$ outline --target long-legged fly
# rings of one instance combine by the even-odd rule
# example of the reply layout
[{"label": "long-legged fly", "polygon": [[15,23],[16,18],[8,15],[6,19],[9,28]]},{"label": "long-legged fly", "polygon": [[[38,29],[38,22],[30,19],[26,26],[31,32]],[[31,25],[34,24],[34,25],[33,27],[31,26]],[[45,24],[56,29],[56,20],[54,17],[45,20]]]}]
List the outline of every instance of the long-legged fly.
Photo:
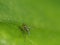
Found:
[{"label": "long-legged fly", "polygon": [[22,31],[24,39],[24,42],[26,42],[26,34],[27,34],[29,38],[30,34],[30,27],[29,27],[25,24],[23,23],[20,27],[19,25],[19,29]]}]

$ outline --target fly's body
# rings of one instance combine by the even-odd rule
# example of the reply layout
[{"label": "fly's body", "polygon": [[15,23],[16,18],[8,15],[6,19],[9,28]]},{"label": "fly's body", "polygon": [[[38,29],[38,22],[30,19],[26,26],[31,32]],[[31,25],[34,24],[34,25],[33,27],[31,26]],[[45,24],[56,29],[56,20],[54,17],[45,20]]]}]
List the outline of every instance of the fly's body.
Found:
[{"label": "fly's body", "polygon": [[30,34],[30,29],[26,24],[22,24],[21,27],[18,28],[22,30],[20,31]]},{"label": "fly's body", "polygon": [[27,32],[29,32],[29,28],[26,24],[22,24],[22,29]]}]

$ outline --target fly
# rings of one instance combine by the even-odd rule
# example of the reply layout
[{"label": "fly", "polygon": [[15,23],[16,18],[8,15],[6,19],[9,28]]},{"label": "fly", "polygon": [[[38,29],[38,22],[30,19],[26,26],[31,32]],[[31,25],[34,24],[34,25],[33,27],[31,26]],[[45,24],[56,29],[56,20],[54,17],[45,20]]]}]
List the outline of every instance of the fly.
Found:
[{"label": "fly", "polygon": [[[30,34],[30,27],[29,27],[25,24],[23,23],[20,27],[19,25],[19,29],[20,29],[22,33],[24,38],[24,41],[25,43],[27,38],[26,37],[28,36],[29,38]],[[26,34],[27,34],[27,35],[26,35]]]}]

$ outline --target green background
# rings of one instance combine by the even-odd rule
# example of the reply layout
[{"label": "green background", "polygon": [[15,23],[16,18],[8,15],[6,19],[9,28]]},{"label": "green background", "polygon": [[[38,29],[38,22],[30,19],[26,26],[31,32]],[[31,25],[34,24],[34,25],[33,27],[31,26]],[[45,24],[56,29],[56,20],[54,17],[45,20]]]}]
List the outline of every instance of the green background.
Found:
[{"label": "green background", "polygon": [[[0,45],[60,45],[60,0],[0,0]],[[30,36],[28,37],[27,35],[26,38],[24,37],[22,32],[18,29],[18,25],[22,25],[22,23],[26,23],[30,28]]]}]

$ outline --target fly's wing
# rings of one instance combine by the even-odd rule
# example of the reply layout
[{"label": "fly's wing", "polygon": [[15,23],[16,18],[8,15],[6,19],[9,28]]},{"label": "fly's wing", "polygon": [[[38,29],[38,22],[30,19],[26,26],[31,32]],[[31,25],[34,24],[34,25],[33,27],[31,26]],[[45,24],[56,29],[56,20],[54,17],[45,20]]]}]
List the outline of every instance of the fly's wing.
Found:
[{"label": "fly's wing", "polygon": [[28,31],[28,36],[30,36],[30,31]]},{"label": "fly's wing", "polygon": [[27,31],[29,37],[30,35],[30,27],[27,27]]}]

